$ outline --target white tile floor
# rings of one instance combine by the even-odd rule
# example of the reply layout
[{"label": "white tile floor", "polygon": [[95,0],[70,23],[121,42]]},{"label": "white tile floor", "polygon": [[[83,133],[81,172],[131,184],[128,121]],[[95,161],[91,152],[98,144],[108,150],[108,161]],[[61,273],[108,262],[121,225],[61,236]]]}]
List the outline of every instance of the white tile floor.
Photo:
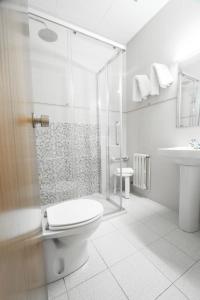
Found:
[{"label": "white tile floor", "polygon": [[103,222],[99,228],[94,234],[91,239],[89,248],[90,258],[87,264],[71,275],[48,286],[49,299],[60,300],[149,300],[157,299],[160,300],[200,300],[200,232],[192,234],[186,233],[178,229],[178,217],[176,213],[148,199],[131,195],[131,199],[124,201],[124,205],[127,210],[127,214],[112,218]]}]

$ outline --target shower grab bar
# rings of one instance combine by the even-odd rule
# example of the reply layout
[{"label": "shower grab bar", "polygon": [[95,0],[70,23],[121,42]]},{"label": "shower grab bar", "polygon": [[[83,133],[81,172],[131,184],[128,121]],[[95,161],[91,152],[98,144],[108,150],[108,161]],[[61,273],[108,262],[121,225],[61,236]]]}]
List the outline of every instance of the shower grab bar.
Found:
[{"label": "shower grab bar", "polygon": [[121,122],[117,121],[115,123],[115,133],[116,141],[116,145],[119,146],[119,129],[120,123]]},{"label": "shower grab bar", "polygon": [[123,157],[122,156],[120,160],[120,157],[113,157],[112,156],[111,161],[116,162],[121,161],[119,160],[124,161],[128,161],[129,159],[129,157],[127,156]]}]

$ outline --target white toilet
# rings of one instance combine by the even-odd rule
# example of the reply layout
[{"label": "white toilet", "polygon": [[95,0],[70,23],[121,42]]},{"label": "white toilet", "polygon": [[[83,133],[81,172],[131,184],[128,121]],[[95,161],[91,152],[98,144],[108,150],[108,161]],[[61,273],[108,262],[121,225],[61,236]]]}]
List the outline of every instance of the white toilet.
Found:
[{"label": "white toilet", "polygon": [[88,253],[87,249],[88,239],[97,228],[102,220],[103,212],[103,206],[97,201],[89,199],[78,199],[76,200],[69,200],[46,208],[43,220],[43,228],[44,248],[46,269],[47,283],[53,282],[70,274],[87,262],[88,258]]}]

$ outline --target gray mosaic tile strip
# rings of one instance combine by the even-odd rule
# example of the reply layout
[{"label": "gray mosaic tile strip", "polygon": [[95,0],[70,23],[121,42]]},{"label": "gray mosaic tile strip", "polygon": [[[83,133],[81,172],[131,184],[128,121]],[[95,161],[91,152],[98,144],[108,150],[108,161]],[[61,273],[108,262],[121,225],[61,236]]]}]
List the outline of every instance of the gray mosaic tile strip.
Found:
[{"label": "gray mosaic tile strip", "polygon": [[40,182],[40,194],[42,204],[50,204],[74,198],[86,196],[95,193],[99,192],[100,186],[100,150],[98,136],[98,128],[96,125],[63,123],[51,123],[49,128],[45,128],[37,127],[35,132],[36,134],[36,140],[39,178]]}]

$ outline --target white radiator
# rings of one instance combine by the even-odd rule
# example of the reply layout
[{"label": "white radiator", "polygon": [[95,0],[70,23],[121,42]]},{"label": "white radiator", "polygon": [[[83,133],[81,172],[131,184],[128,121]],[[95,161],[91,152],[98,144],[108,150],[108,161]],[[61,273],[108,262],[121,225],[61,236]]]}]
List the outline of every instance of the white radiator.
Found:
[{"label": "white radiator", "polygon": [[134,186],[144,190],[150,189],[150,156],[146,154],[136,153],[134,153],[133,158],[133,170],[134,168],[133,184]]}]

